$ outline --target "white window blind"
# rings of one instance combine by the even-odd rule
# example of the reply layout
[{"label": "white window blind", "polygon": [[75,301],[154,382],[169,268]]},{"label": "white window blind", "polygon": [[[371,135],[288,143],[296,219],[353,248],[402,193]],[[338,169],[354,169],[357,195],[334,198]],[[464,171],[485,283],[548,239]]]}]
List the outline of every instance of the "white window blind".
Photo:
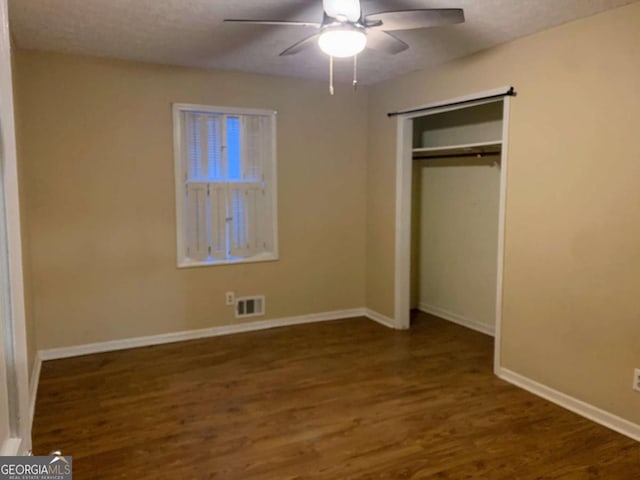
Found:
[{"label": "white window blind", "polygon": [[182,266],[277,259],[275,208],[275,112],[233,110],[210,107],[175,105],[174,110],[176,153],[176,183],[178,218],[178,261]]}]

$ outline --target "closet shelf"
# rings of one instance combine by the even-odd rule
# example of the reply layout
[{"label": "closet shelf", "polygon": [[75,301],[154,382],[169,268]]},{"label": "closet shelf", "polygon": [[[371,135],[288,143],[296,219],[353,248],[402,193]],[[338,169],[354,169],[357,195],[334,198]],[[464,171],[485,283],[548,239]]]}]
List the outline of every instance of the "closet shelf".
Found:
[{"label": "closet shelf", "polygon": [[438,147],[416,148],[412,150],[414,159],[423,159],[449,157],[464,156],[470,156],[501,153],[502,141],[491,141],[489,142],[480,142],[471,144],[455,145],[442,146]]}]

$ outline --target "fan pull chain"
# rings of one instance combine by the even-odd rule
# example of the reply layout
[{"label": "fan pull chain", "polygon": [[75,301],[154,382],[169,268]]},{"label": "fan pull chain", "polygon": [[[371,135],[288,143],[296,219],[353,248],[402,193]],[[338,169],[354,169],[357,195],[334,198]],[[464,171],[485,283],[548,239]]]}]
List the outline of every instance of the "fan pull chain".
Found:
[{"label": "fan pull chain", "polygon": [[333,56],[330,56],[330,85],[329,87],[330,95],[334,96],[334,60]]},{"label": "fan pull chain", "polygon": [[354,90],[357,90],[358,85],[357,74],[357,54],[352,58],[354,58],[353,67],[353,86]]}]

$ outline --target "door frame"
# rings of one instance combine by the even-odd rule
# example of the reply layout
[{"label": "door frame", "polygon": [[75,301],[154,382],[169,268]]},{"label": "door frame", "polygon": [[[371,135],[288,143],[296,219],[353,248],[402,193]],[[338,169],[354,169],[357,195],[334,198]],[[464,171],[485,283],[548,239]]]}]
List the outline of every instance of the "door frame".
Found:
[{"label": "door frame", "polygon": [[[503,102],[503,120],[499,204],[498,237],[494,358],[494,372],[498,372],[501,362],[501,337],[504,259],[506,205],[510,108],[511,96],[507,95],[501,98],[486,99],[507,92],[509,86],[496,89],[477,93],[411,108],[407,110],[431,109],[429,113],[419,111],[397,115],[396,187],[395,212],[395,271],[394,316],[396,329],[406,329],[410,328],[411,254],[412,171],[413,119],[429,115],[468,108],[488,103]],[[464,101],[465,105],[449,105]]]},{"label": "door frame", "polygon": [[0,266],[0,294],[3,304],[0,310],[3,334],[9,334],[8,341],[4,342],[5,351],[9,407],[10,435],[8,439],[0,439],[0,453],[4,455],[25,455],[31,450],[31,429],[28,360],[26,337],[25,308],[22,261],[22,250],[17,155],[14,112],[11,46],[7,0],[0,0],[0,143],[2,164],[0,170],[0,206],[4,207],[0,213]]}]

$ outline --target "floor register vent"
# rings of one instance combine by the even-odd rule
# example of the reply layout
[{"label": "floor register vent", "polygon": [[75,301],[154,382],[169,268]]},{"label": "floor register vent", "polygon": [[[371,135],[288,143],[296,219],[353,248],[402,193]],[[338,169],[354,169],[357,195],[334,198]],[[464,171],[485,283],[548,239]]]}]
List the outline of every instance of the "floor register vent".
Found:
[{"label": "floor register vent", "polygon": [[254,296],[252,297],[244,297],[236,299],[235,312],[235,318],[243,318],[257,316],[261,316],[265,314],[265,296]]}]

